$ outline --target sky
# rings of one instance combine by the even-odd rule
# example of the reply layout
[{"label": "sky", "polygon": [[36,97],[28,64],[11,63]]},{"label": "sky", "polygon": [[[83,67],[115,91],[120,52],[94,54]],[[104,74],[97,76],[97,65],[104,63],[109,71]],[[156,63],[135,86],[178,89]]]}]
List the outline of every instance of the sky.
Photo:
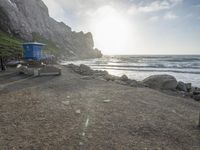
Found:
[{"label": "sky", "polygon": [[75,31],[91,32],[93,36],[95,47],[101,50],[105,54],[158,54],[200,54],[200,0],[43,0],[49,9],[50,16],[58,21],[62,21],[71,27]]}]

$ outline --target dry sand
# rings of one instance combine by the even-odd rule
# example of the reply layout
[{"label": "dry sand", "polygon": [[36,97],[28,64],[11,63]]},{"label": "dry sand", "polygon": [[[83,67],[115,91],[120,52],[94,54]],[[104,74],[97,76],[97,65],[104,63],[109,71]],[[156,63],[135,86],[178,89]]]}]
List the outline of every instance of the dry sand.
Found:
[{"label": "dry sand", "polygon": [[32,78],[24,79],[26,76],[17,76],[16,74],[6,75],[0,74],[0,149],[3,150],[81,150],[158,150],[200,150],[200,129],[197,128],[198,116],[200,109],[200,103],[193,100],[172,96],[147,88],[136,88],[120,85],[113,82],[109,82],[95,79],[87,80],[81,79],[81,76],[71,71],[70,69],[63,67],[63,72],[62,76],[53,76]]}]

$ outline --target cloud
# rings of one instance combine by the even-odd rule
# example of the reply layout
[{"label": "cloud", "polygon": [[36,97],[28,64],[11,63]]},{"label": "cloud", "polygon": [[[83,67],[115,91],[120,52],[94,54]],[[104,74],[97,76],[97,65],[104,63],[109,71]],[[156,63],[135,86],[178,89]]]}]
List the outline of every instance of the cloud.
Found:
[{"label": "cloud", "polygon": [[164,19],[167,20],[173,20],[178,18],[178,16],[171,12],[169,12],[165,14]]},{"label": "cloud", "polygon": [[110,1],[104,0],[89,0],[85,1],[81,0],[55,0],[57,1],[51,0],[43,0],[48,7],[50,11],[50,15],[54,18],[58,20],[60,20],[68,15],[68,17],[71,16],[71,17],[79,19],[85,17],[90,16],[100,8],[106,6],[110,6],[114,8],[123,13],[127,13],[129,15],[136,15],[142,12],[145,13],[152,12],[156,12],[164,10],[168,10],[173,7],[181,3],[184,0],[142,0],[138,3],[137,4],[135,0],[123,0],[125,1],[117,0],[108,0]]},{"label": "cloud", "polygon": [[149,20],[153,22],[157,21],[161,18],[158,16],[154,16],[149,19]]},{"label": "cloud", "polygon": [[136,5],[133,5],[129,7],[127,11],[128,14],[131,15],[135,15],[139,13],[138,8]]},{"label": "cloud", "polygon": [[154,22],[155,22],[162,19],[167,20],[174,20],[178,18],[179,17],[172,12],[168,12],[163,16],[154,16],[149,18],[149,21]]},{"label": "cloud", "polygon": [[141,4],[141,6],[137,9],[141,12],[155,12],[163,10],[167,10],[181,3],[183,1],[181,0],[154,0],[154,1],[148,4]]},{"label": "cloud", "polygon": [[[168,10],[180,4],[184,0],[142,0],[138,2],[139,1],[133,0],[108,0],[110,1],[104,0],[89,0],[85,1],[81,0],[43,0],[48,7],[49,8],[50,16],[55,19],[59,21],[63,21],[64,22],[70,26],[75,30],[82,30],[87,31],[87,28],[89,21],[90,23],[93,18],[97,18],[94,16],[100,16],[98,12],[104,12],[103,16],[104,15],[110,11],[114,11],[111,9],[114,9],[121,14],[128,17],[135,17],[135,18],[141,15],[143,17],[149,13],[159,13],[159,11]],[[177,18],[178,17],[171,13],[167,14],[166,14],[164,18],[168,20]],[[154,17],[159,15],[160,14],[155,14],[155,16],[148,19],[151,21],[156,21],[158,20],[162,18],[160,17]],[[102,11],[103,8],[106,11]]]},{"label": "cloud", "polygon": [[142,6],[141,6],[137,9],[142,12],[153,12],[163,10],[169,9],[170,8],[170,4],[166,1],[156,1],[152,2],[152,3],[148,5]]}]

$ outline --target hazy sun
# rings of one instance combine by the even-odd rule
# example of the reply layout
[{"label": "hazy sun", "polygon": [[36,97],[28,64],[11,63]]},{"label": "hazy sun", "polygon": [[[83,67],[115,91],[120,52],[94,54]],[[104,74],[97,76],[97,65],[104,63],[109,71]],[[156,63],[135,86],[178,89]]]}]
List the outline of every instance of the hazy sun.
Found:
[{"label": "hazy sun", "polygon": [[106,54],[121,53],[129,47],[129,45],[131,38],[132,35],[131,30],[132,28],[128,20],[124,16],[120,15],[121,14],[117,12],[111,7],[106,6],[98,10],[96,15],[94,15],[95,19],[92,23],[92,27],[94,36],[95,46],[102,49],[103,53]]}]

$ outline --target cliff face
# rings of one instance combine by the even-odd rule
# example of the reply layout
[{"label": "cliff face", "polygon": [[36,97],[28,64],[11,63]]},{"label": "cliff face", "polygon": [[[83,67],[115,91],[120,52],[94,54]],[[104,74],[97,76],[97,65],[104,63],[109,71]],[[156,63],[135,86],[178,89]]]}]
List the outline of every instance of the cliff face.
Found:
[{"label": "cliff face", "polygon": [[48,9],[44,3],[40,0],[0,0],[0,29],[14,36],[19,37],[26,41],[31,41],[35,38],[33,36],[36,32],[36,34],[48,40],[53,42],[59,50],[59,53],[66,56],[73,56],[83,58],[88,58],[101,57],[101,52],[98,50],[93,48],[94,46],[93,38],[91,33],[84,34],[83,32],[73,32],[70,27],[61,22],[56,21],[49,16]]}]

